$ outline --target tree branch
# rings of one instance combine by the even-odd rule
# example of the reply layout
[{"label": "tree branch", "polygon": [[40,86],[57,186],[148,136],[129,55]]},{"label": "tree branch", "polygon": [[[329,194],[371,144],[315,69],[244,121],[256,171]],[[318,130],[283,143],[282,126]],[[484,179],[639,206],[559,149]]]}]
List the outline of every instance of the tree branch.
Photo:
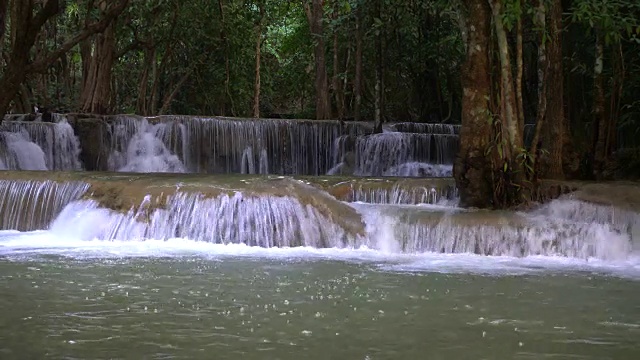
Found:
[{"label": "tree branch", "polygon": [[28,44],[32,44],[35,43],[35,40],[41,29],[48,20],[58,14],[59,10],[59,4],[58,0],[47,0],[42,8],[38,12],[34,17],[30,26],[29,27],[27,35]]},{"label": "tree branch", "polygon": [[[72,48],[82,41],[97,33],[104,31],[114,19],[122,13],[128,4],[129,0],[119,0],[116,4],[103,14],[102,18],[98,21],[87,25],[83,30],[70,39],[68,40],[57,49],[46,57],[35,61],[27,67],[27,72],[37,72],[41,73],[46,71],[49,66]],[[52,0],[51,0],[46,3],[48,4],[52,2]],[[58,1],[53,0],[54,3]]]}]

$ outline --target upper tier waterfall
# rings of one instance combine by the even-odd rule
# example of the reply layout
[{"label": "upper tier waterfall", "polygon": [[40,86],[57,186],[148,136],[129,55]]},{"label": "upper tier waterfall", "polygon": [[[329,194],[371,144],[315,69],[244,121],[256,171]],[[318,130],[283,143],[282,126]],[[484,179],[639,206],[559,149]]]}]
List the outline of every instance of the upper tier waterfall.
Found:
[{"label": "upper tier waterfall", "polygon": [[82,170],[80,159],[80,143],[73,129],[64,116],[55,115],[56,123],[41,122],[7,121],[0,124],[0,169],[19,170]]},{"label": "upper tier waterfall", "polygon": [[425,177],[451,177],[453,160],[458,146],[459,125],[398,123],[386,125],[383,133],[373,134],[372,123],[331,121],[178,116],[144,117],[125,115],[91,118],[74,115],[55,115],[56,123],[16,121],[5,121],[0,129],[0,168],[24,170],[77,170],[83,167],[89,170],[136,172],[176,172],[226,174],[339,175]]}]

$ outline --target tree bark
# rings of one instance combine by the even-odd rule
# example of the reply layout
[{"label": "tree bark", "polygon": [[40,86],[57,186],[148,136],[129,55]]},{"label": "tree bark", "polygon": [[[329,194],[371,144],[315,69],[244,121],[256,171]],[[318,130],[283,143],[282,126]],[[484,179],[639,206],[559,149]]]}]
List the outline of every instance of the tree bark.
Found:
[{"label": "tree bark", "polygon": [[143,116],[149,116],[149,111],[147,97],[147,93],[149,78],[149,72],[153,62],[155,62],[155,47],[150,48],[146,48],[144,52],[145,56],[145,60],[143,66],[142,74],[139,81],[138,90],[138,97],[136,107],[136,113]]},{"label": "tree bark", "polygon": [[51,64],[80,42],[95,34],[103,31],[111,24],[112,20],[120,14],[128,4],[128,0],[121,0],[113,3],[109,9],[98,21],[90,23],[83,29],[65,42],[52,52],[41,58],[32,60],[30,56],[30,52],[34,45],[38,34],[46,22],[53,17],[61,10],[57,0],[48,0],[34,15],[34,0],[13,0],[11,14],[11,43],[10,52],[5,55],[7,62],[4,73],[0,79],[0,123],[3,119],[11,102],[19,91],[19,87],[25,81],[27,73],[40,73],[46,71]]},{"label": "tree bark", "polygon": [[260,72],[261,58],[262,31],[264,12],[264,5],[261,1],[259,4],[259,9],[260,17],[256,26],[256,31],[257,35],[255,47],[255,74],[254,87],[253,110],[253,118],[260,118],[260,101],[261,79]]},{"label": "tree bark", "polygon": [[516,66],[517,70],[516,79],[516,101],[517,105],[518,121],[519,129],[524,129],[525,118],[524,113],[522,86],[523,74],[523,38],[522,19],[518,19],[517,23],[516,36]]},{"label": "tree bark", "polygon": [[[224,45],[225,69],[225,80],[224,85],[225,89],[225,93],[231,105],[231,112],[235,113],[233,102],[230,89],[230,56],[229,43],[227,35],[225,29],[225,16],[223,0],[218,0],[218,4],[220,13],[222,26],[220,36],[222,41]],[[220,115],[226,115],[226,101],[223,100],[220,110]]]},{"label": "tree bark", "polygon": [[331,108],[329,98],[329,92],[328,79],[326,67],[326,61],[323,19],[324,9],[324,0],[312,0],[311,9],[305,1],[305,9],[310,26],[311,34],[314,41],[315,79],[316,101],[316,119],[329,119],[331,116]]},{"label": "tree bark", "polygon": [[112,70],[115,59],[116,44],[115,33],[115,26],[112,22],[102,34],[97,34],[94,44],[94,48],[89,67],[88,76],[83,82],[83,87],[80,98],[81,104],[81,108],[83,112],[99,114],[108,114],[111,110],[111,92],[111,80]]},{"label": "tree bark", "polygon": [[454,168],[454,176],[460,193],[460,206],[486,208],[492,206],[493,189],[492,184],[492,163],[486,154],[491,139],[492,129],[489,119],[490,114],[489,103],[491,91],[490,47],[490,35],[491,13],[487,0],[466,0],[466,14],[460,13],[460,24],[467,40],[466,44],[466,58],[461,69],[461,81],[463,90],[462,105],[462,125],[460,133],[460,145]]},{"label": "tree bark", "polygon": [[502,108],[501,115],[503,140],[506,146],[503,149],[505,158],[509,163],[514,159],[522,145],[522,132],[519,126],[516,103],[511,61],[507,36],[502,19],[503,13],[502,0],[491,0],[491,6],[493,17],[493,21],[498,47],[500,62],[501,96],[501,102]]},{"label": "tree bark", "polygon": [[0,0],[0,59],[1,61],[1,56],[4,51],[4,38],[6,27],[6,23],[9,1],[11,0]]},{"label": "tree bark", "polygon": [[539,0],[536,10],[535,19],[535,24],[540,30],[540,42],[538,46],[538,72],[538,100],[536,122],[536,126],[530,153],[534,157],[534,161],[537,161],[538,155],[538,144],[540,140],[541,131],[545,125],[545,119],[547,107],[547,95],[546,90],[547,88],[546,75],[548,68],[548,63],[546,49],[546,33],[547,29],[546,24],[546,11],[545,0]]},{"label": "tree bark", "polygon": [[356,46],[355,63],[354,86],[354,95],[355,99],[354,110],[354,121],[361,121],[362,86],[363,53],[363,47],[361,23],[361,11],[358,7],[355,12],[355,24]]},{"label": "tree bark", "polygon": [[[337,118],[341,120],[344,118],[344,108],[341,84],[340,82],[339,51],[338,25],[334,25],[333,34],[333,63],[332,86],[333,96],[335,101]],[[333,11],[332,18],[334,22],[337,21],[339,14],[339,1],[335,0],[333,6]]]},{"label": "tree bark", "polygon": [[593,174],[596,179],[601,179],[603,175],[606,159],[606,144],[607,122],[605,110],[605,101],[603,73],[604,51],[604,39],[600,31],[596,29],[595,60],[594,73],[593,124],[593,148],[592,152],[593,156]]},{"label": "tree bark", "polygon": [[545,178],[554,179],[564,179],[564,174],[563,165],[564,139],[569,134],[565,134],[566,121],[564,111],[564,85],[562,43],[562,4],[561,0],[552,0],[548,13],[548,25],[549,39],[547,51],[549,66],[546,80],[547,90],[546,124],[543,129],[542,146],[548,153],[544,158],[541,175]]},{"label": "tree bark", "polygon": [[376,58],[375,84],[374,107],[374,133],[382,133],[383,111],[383,70],[382,37],[382,23],[381,19],[382,15],[382,0],[376,0],[376,15],[381,22],[376,30],[375,38]]}]

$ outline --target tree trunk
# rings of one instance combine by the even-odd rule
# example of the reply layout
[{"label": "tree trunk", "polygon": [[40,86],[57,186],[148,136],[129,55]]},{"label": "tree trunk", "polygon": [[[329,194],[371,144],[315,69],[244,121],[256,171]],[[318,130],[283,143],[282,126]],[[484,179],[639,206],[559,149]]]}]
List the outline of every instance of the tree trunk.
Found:
[{"label": "tree trunk", "polygon": [[592,152],[593,156],[593,174],[596,179],[601,179],[603,175],[606,159],[606,145],[607,123],[605,108],[604,82],[603,75],[604,49],[604,39],[600,31],[596,30],[595,58],[594,73],[594,96],[593,100],[594,104],[593,109],[593,148]]},{"label": "tree trunk", "polygon": [[[344,119],[344,108],[342,90],[340,79],[339,52],[338,26],[334,24],[333,35],[333,63],[332,86],[333,96],[335,101],[337,118],[341,120]],[[332,18],[334,22],[337,21],[339,14],[339,1],[335,0],[333,6],[333,11]]]},{"label": "tree trunk", "polygon": [[331,108],[329,98],[329,92],[328,79],[326,67],[326,60],[323,24],[324,4],[324,0],[312,0],[311,9],[305,2],[305,8],[310,26],[311,35],[314,40],[315,79],[316,101],[316,119],[329,119],[331,116]]},{"label": "tree trunk", "polygon": [[540,42],[538,46],[538,63],[537,67],[538,77],[538,100],[536,122],[536,126],[530,153],[534,157],[534,161],[537,161],[538,155],[538,144],[540,140],[541,131],[545,124],[545,119],[547,107],[547,97],[546,88],[547,90],[546,74],[548,70],[548,63],[546,51],[546,33],[547,29],[546,24],[546,11],[545,0],[539,0],[536,10],[535,19],[534,23],[541,33],[540,38]]},{"label": "tree trunk", "polygon": [[138,97],[136,107],[136,113],[143,116],[149,116],[149,111],[147,97],[147,93],[149,78],[149,70],[152,65],[152,62],[155,62],[155,48],[146,48],[144,52],[145,56],[145,61],[143,67],[142,74],[139,82],[138,89]]},{"label": "tree trunk", "polygon": [[189,69],[179,80],[171,92],[166,95],[163,101],[163,104],[161,108],[158,113],[158,115],[163,115],[167,113],[170,108],[171,104],[178,92],[191,75],[192,72]]},{"label": "tree trunk", "polygon": [[6,27],[6,23],[8,8],[9,0],[0,0],[0,53],[2,53],[4,48],[4,36]]},{"label": "tree trunk", "polygon": [[493,15],[493,21],[498,47],[500,61],[501,97],[501,102],[502,108],[501,115],[503,140],[505,144],[503,150],[506,161],[511,162],[518,153],[518,149],[522,148],[522,129],[519,128],[519,124],[513,79],[511,59],[510,58],[508,41],[502,18],[503,14],[502,0],[491,0],[491,7]]},{"label": "tree trunk", "polygon": [[516,66],[517,70],[516,81],[516,98],[518,117],[518,121],[519,129],[523,130],[525,121],[523,101],[522,85],[523,75],[523,40],[522,19],[518,19],[517,23],[516,38]]},{"label": "tree trunk", "polygon": [[257,35],[255,47],[255,73],[254,88],[253,111],[253,118],[260,118],[260,102],[261,80],[260,72],[261,60],[262,29],[263,24],[264,10],[264,5],[261,1],[258,6],[259,6],[260,17],[256,26]]},{"label": "tree trunk", "polygon": [[99,114],[106,114],[110,112],[111,108],[111,80],[112,70],[115,58],[116,43],[115,34],[115,26],[112,22],[102,34],[97,35],[94,44],[94,49],[89,67],[88,78],[83,81],[84,86],[81,95],[81,108],[83,112]]},{"label": "tree trunk", "polygon": [[[220,13],[222,26],[220,36],[222,41],[224,45],[225,69],[225,82],[224,80],[225,93],[231,105],[231,110],[232,114],[235,113],[233,102],[230,89],[230,56],[229,43],[227,35],[225,29],[225,17],[223,0],[218,0],[218,4]],[[223,100],[220,110],[220,115],[226,115],[226,100]]]},{"label": "tree trunk", "polygon": [[552,0],[548,13],[548,25],[549,39],[547,53],[549,65],[546,81],[547,91],[546,125],[543,127],[542,147],[549,153],[544,157],[542,169],[544,169],[541,175],[546,178],[553,179],[564,179],[563,160],[563,139],[569,134],[565,134],[566,121],[564,111],[564,85],[562,45],[562,5],[561,0]]},{"label": "tree trunk", "polygon": [[355,60],[354,89],[355,104],[354,105],[354,121],[360,121],[361,119],[362,85],[363,52],[363,47],[361,23],[361,11],[358,7],[355,14],[356,49]]},{"label": "tree trunk", "polygon": [[[382,55],[382,24],[380,24],[376,30],[375,36],[376,58],[375,84],[374,107],[374,133],[382,133],[383,111],[383,62]],[[382,0],[376,0],[376,16],[381,20],[382,12]]]},{"label": "tree trunk", "polygon": [[486,155],[492,133],[492,128],[487,116],[490,116],[489,101],[491,94],[491,73],[489,56],[491,14],[489,6],[486,0],[467,0],[467,16],[461,18],[460,24],[467,40],[466,45],[466,59],[461,69],[461,81],[463,90],[462,105],[462,125],[460,133],[460,147],[455,163],[454,174],[460,197],[460,205],[467,207],[487,208],[492,206],[493,189],[492,184],[492,167],[490,159]]}]

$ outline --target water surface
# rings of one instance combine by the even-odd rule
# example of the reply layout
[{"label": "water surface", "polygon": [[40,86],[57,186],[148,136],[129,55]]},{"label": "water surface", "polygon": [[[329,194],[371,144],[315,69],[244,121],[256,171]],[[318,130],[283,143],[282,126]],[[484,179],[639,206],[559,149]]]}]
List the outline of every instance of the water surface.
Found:
[{"label": "water surface", "polygon": [[640,269],[634,260],[615,263],[540,257],[522,259],[468,255],[392,255],[373,250],[301,249],[261,249],[238,245],[212,245],[177,239],[160,242],[64,242],[45,232],[28,233],[0,232],[0,358],[93,358],[312,359],[564,359],[631,359],[640,357],[640,306],[637,301],[640,290]]}]

